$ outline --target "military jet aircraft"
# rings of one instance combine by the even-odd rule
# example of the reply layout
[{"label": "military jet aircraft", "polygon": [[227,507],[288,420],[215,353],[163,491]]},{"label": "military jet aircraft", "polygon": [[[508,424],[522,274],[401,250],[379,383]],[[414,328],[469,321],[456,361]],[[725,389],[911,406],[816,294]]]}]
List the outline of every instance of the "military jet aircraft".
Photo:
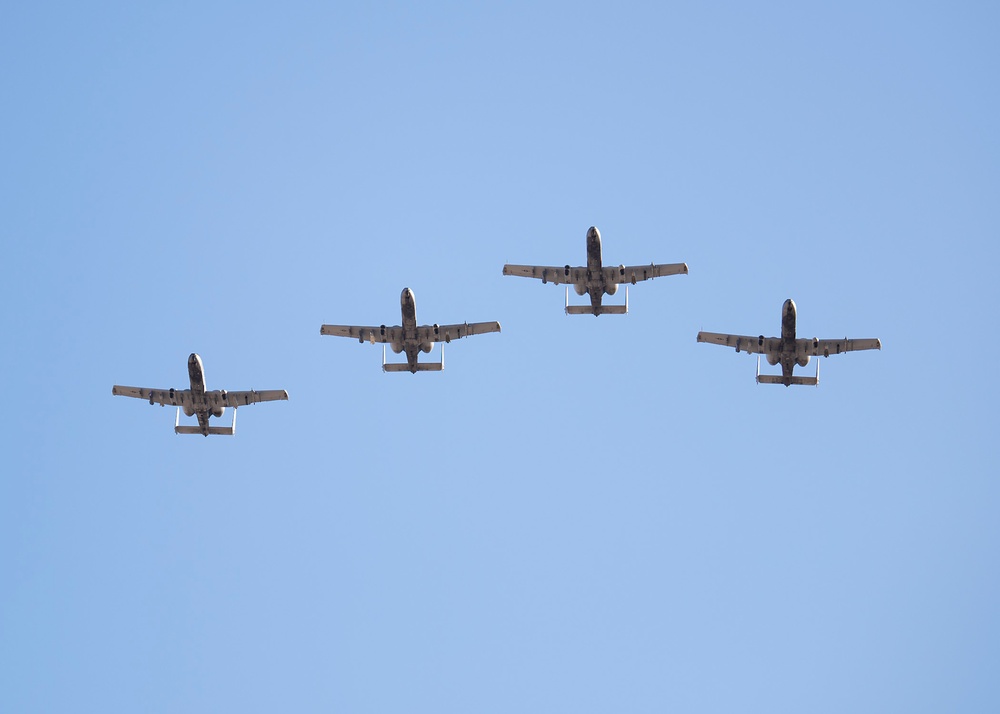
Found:
[{"label": "military jet aircraft", "polygon": [[[198,354],[192,353],[188,359],[190,389],[153,389],[113,385],[112,394],[148,400],[150,404],[178,406],[174,430],[176,434],[234,435],[236,426],[236,411],[238,407],[265,401],[288,400],[288,395],[285,390],[241,391],[229,391],[223,390],[207,391],[202,360]],[[209,417],[222,417],[226,407],[233,407],[233,418],[231,427],[209,427]],[[198,426],[180,425],[180,414],[183,409],[186,416],[197,415]]]},{"label": "military jet aircraft", "polygon": [[[847,339],[821,340],[816,338],[808,339],[796,339],[796,306],[793,300],[789,299],[782,304],[781,337],[747,336],[702,332],[697,335],[697,342],[711,343],[734,347],[737,352],[758,353],[757,368],[757,383],[793,385],[819,385],[819,364],[817,360],[815,377],[793,376],[793,369],[796,364],[803,367],[809,364],[811,356],[825,356],[859,350],[881,349],[880,339]],[[782,376],[760,374],[760,357],[762,353],[770,365],[782,364]]]},{"label": "military jet aircraft", "polygon": [[587,265],[583,267],[557,267],[505,264],[502,274],[540,279],[544,282],[572,285],[578,296],[589,294],[591,305],[569,305],[569,288],[566,289],[566,314],[626,314],[628,310],[628,289],[626,285],[625,305],[602,305],[603,294],[615,295],[619,284],[633,284],[652,278],[688,273],[687,263],[663,264],[651,264],[647,266],[603,266],[601,236],[597,228],[592,226],[588,230],[586,239]]},{"label": "military jet aircraft", "polygon": [[[436,342],[448,343],[452,340],[468,336],[501,331],[500,322],[485,322],[444,325],[427,325],[417,326],[415,316],[415,298],[412,289],[404,288],[400,296],[402,321],[402,326],[369,326],[321,325],[320,335],[326,335],[357,338],[362,344],[366,341],[383,343],[383,372],[396,372],[441,371],[444,367],[443,343],[441,349],[441,361],[436,363],[418,362],[419,352],[429,353]],[[386,363],[385,343],[389,345],[394,353],[406,352],[407,363]]]}]

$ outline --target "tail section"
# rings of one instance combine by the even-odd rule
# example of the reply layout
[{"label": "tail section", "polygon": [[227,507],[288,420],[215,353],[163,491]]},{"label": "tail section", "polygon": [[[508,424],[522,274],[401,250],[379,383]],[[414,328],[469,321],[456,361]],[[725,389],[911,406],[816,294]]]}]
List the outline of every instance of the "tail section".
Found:
[{"label": "tail section", "polygon": [[777,384],[787,386],[795,385],[814,386],[818,386],[819,382],[819,360],[816,361],[816,373],[814,377],[795,376],[785,377],[782,375],[769,375],[760,373],[760,357],[758,354],[756,381],[759,384]]},{"label": "tail section", "polygon": [[442,342],[441,347],[441,358],[439,363],[416,362],[415,370],[411,370],[408,363],[390,363],[386,361],[386,356],[385,345],[383,345],[383,361],[382,366],[383,372],[403,372],[442,371],[444,368],[444,345]]},{"label": "tail section", "polygon": [[586,314],[597,316],[603,314],[628,314],[628,286],[626,286],[625,305],[609,305],[603,304],[599,306],[595,307],[591,305],[570,305],[569,300],[569,288],[566,289],[565,314],[569,315]]},{"label": "tail section", "polygon": [[203,432],[200,426],[186,425],[179,425],[181,408],[178,408],[175,420],[175,434],[213,435],[222,435],[231,436],[235,435],[236,425],[236,414],[237,410],[234,406],[233,410],[233,418],[231,426],[227,427],[208,427],[207,432]]}]

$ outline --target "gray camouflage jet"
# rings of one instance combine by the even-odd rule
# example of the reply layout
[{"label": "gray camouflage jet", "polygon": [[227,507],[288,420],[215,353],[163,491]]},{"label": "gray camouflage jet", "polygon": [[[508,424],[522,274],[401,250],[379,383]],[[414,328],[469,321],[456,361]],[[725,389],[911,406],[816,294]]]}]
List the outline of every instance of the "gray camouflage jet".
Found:
[{"label": "gray camouflage jet", "polygon": [[[151,405],[177,406],[177,413],[174,430],[176,434],[235,435],[237,407],[266,401],[287,400],[289,396],[285,390],[241,391],[207,390],[202,360],[198,354],[192,353],[188,359],[190,389],[154,389],[114,385],[112,395],[148,400]],[[209,417],[222,417],[227,406],[233,408],[233,419],[230,427],[209,426]],[[197,416],[198,426],[180,425],[180,414],[182,409],[186,416]]]},{"label": "gray camouflage jet", "polygon": [[578,296],[589,295],[591,305],[569,305],[569,287],[566,291],[565,314],[626,314],[628,310],[628,286],[624,305],[602,305],[603,295],[615,295],[620,284],[634,284],[652,278],[689,273],[687,263],[663,264],[652,264],[644,266],[603,266],[601,235],[597,228],[592,226],[588,230],[586,240],[587,264],[581,267],[572,267],[568,265],[562,267],[504,264],[503,275],[536,278],[548,283],[572,285]]},{"label": "gray camouflage jet", "polygon": [[[757,374],[757,383],[816,386],[819,382],[819,361],[816,365],[815,377],[793,376],[793,370],[796,365],[805,367],[813,356],[828,356],[859,350],[882,349],[879,339],[796,339],[797,310],[793,300],[788,299],[782,304],[781,337],[748,336],[706,332],[698,332],[697,341],[734,347],[736,350],[758,355]],[[760,374],[760,355],[764,355],[770,365],[780,364],[782,369],[781,376]]]},{"label": "gray camouflage jet", "polygon": [[[415,297],[412,289],[404,288],[400,297],[402,325],[392,326],[382,325],[378,326],[322,325],[319,334],[355,338],[362,342],[383,343],[383,372],[397,372],[440,371],[444,369],[443,343],[441,350],[441,361],[432,363],[418,362],[420,352],[429,353],[436,342],[448,343],[452,340],[474,335],[501,331],[500,322],[485,322],[442,325],[437,324],[417,326],[415,314]],[[386,363],[385,344],[388,344],[395,354],[405,352],[407,361],[403,363]]]}]

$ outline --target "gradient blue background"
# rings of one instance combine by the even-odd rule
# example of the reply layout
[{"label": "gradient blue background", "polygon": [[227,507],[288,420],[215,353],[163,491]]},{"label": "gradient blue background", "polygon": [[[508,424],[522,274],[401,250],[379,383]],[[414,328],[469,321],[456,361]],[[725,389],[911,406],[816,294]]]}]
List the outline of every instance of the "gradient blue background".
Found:
[{"label": "gradient blue background", "polygon": [[[171,3],[152,8],[126,3],[12,3],[0,23],[0,204],[4,474],[0,480],[0,710],[12,712],[336,711],[341,712],[993,712],[1000,708],[1000,611],[996,382],[1000,160],[997,41],[1000,13],[992,3],[503,3]],[[608,264],[687,261],[692,273],[634,287],[627,317],[564,317],[562,288],[500,275],[503,262],[582,265],[588,226],[600,227]],[[823,360],[818,389],[756,386],[753,358],[694,341],[698,330],[777,335],[782,300],[796,299],[801,337],[881,337],[884,349]],[[397,324],[402,287],[415,290],[419,323],[500,320],[504,332],[453,343],[442,374],[381,374],[380,348],[319,336],[320,323]],[[210,389],[287,388],[291,401],[243,409],[235,439],[174,436],[173,411],[111,396],[111,384],[183,388],[191,351],[202,354]]]}]

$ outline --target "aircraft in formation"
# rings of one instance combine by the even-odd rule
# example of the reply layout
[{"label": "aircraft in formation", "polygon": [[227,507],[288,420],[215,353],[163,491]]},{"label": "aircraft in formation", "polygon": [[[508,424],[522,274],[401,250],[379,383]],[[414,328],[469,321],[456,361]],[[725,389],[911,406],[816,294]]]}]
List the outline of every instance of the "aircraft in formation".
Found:
[{"label": "aircraft in formation", "polygon": [[[598,229],[593,226],[588,229],[586,240],[587,265],[582,267],[572,267],[568,265],[561,267],[505,264],[502,274],[539,279],[544,283],[567,284],[565,314],[626,314],[628,310],[628,285],[654,278],[688,273],[687,263],[661,264],[651,264],[647,266],[603,266],[601,234]],[[603,295],[615,295],[620,284],[626,284],[625,305],[602,305]],[[589,294],[591,305],[569,305],[569,285],[573,286],[578,296]]]},{"label": "aircraft in formation", "polygon": [[[741,351],[757,355],[757,383],[793,385],[819,385],[819,362],[817,362],[815,377],[793,376],[793,370],[796,365],[803,367],[807,366],[812,356],[825,356],[860,350],[881,349],[880,339],[796,339],[797,309],[793,299],[787,299],[782,306],[781,337],[748,336],[706,332],[698,332],[697,341],[734,347],[737,353]],[[781,364],[782,376],[760,374],[760,355],[764,355],[771,366]]]},{"label": "aircraft in formation", "polygon": [[[415,298],[411,288],[404,288],[400,296],[402,325],[390,326],[382,325],[378,326],[322,325],[319,334],[355,338],[362,342],[383,343],[383,371],[388,372],[408,371],[414,374],[419,371],[441,371],[444,367],[444,344],[463,337],[501,331],[500,322],[484,322],[443,325],[434,324],[417,326],[415,312]],[[436,342],[442,342],[440,362],[418,362],[420,352],[430,353]],[[387,343],[395,354],[406,352],[407,363],[387,363],[385,348]]]},{"label": "aircraft in formation", "polygon": [[[151,405],[177,406],[177,413],[174,430],[176,434],[235,435],[237,407],[263,402],[288,399],[287,390],[242,391],[206,390],[203,362],[198,354],[192,353],[188,359],[190,389],[180,390],[172,389],[154,389],[114,385],[112,394],[148,400]],[[214,427],[209,425],[210,417],[222,418],[227,406],[233,408],[233,419],[230,427]],[[180,425],[180,414],[182,409],[186,416],[197,416],[198,426]]]},{"label": "aircraft in formation", "polygon": [[[417,325],[414,293],[405,287],[400,298],[402,325],[386,326],[321,325],[320,334],[356,338],[360,342],[383,343],[383,372],[441,371],[444,367],[444,344],[463,337],[501,331],[500,322]],[[558,267],[505,264],[502,274],[540,279],[544,282],[572,285],[579,296],[589,294],[591,305],[569,305],[569,287],[566,288],[566,314],[626,314],[628,310],[628,285],[652,278],[689,273],[687,263],[653,264],[646,266],[603,266],[601,236],[596,226],[587,231],[587,265],[583,267]],[[748,336],[699,331],[696,341],[728,346],[758,356],[757,383],[793,385],[819,385],[819,363],[814,377],[793,376],[795,365],[805,367],[813,356],[825,356],[858,350],[882,349],[879,339],[796,339],[796,305],[790,298],[782,306],[781,337]],[[151,404],[176,406],[175,434],[235,435],[237,407],[265,401],[288,400],[285,390],[244,391],[206,390],[203,364],[199,355],[192,353],[188,360],[190,390],[154,389],[114,385],[112,395],[146,399]],[[603,305],[603,295],[615,295],[619,284],[626,284],[625,305]],[[222,417],[226,407],[234,408],[231,427],[209,426],[210,417]],[[781,376],[760,374],[760,355],[764,355],[770,365],[781,364]],[[419,362],[419,353],[430,353],[437,342],[442,343],[440,362]],[[406,363],[386,362],[386,344],[397,354],[406,353]],[[198,426],[180,425],[181,410],[188,416],[197,416]]]}]

